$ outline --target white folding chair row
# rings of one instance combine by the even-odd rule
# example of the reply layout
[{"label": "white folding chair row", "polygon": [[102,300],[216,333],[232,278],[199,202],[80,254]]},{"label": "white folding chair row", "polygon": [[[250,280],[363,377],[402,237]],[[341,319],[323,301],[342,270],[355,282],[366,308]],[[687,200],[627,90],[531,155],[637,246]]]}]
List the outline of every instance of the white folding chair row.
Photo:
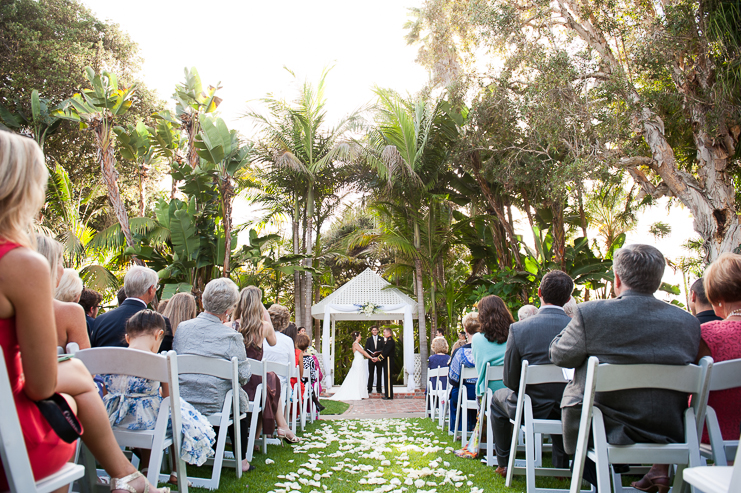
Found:
[{"label": "white folding chair row", "polygon": [[741,491],[741,460],[736,460],[733,466],[704,466],[687,468],[683,472],[683,477],[686,482],[705,493],[735,493]]},{"label": "white folding chair row", "polygon": [[48,493],[54,491],[84,476],[85,470],[83,466],[72,463],[67,463],[58,471],[38,481],[34,479],[32,468],[26,451],[26,447],[5,363],[3,352],[0,350],[0,456],[7,481],[12,493]]},{"label": "white folding chair row", "polygon": [[[701,453],[704,457],[712,459],[715,466],[726,466],[730,460],[734,460],[739,444],[739,440],[723,440],[716,412],[711,406],[706,407],[706,424],[710,441],[710,445],[701,444]],[[724,390],[741,387],[741,359],[734,359],[713,364],[709,387],[709,392]]]},{"label": "white folding chair row", "polygon": [[319,395],[314,393],[316,392],[316,383],[312,387],[310,377],[309,381],[305,383],[305,389],[302,397],[301,416],[301,425],[302,431],[305,431],[307,420],[311,423],[313,423],[315,419],[316,407],[313,400],[312,395]]},{"label": "white folding chair row", "polygon": [[[487,425],[486,456],[486,462],[487,466],[496,466],[497,462],[494,450],[493,433],[491,414],[491,404],[493,400],[493,392],[489,387],[489,382],[499,381],[503,381],[503,366],[493,366],[487,362],[486,367],[485,380],[484,385],[485,393],[482,401],[483,411],[486,418]],[[480,433],[483,431],[480,428]]]},{"label": "white folding chair row", "polygon": [[[284,377],[286,384],[281,386],[281,390],[279,406],[283,409],[287,423],[289,420],[290,392],[291,394],[290,384],[291,370],[288,365],[272,361],[264,361],[264,367],[265,373],[274,372],[279,378]],[[266,437],[263,431],[263,445],[265,453],[267,444],[281,445],[281,440],[279,439]],[[267,397],[267,389],[263,380],[265,398]],[[265,400],[263,402],[263,410],[265,406]],[[281,383],[284,381],[281,378]]]},{"label": "white folding chair row", "polygon": [[[449,418],[450,396],[452,388],[449,381],[449,367],[445,367],[445,371],[439,373],[439,376],[436,387],[436,395],[438,418],[438,426],[444,431],[446,422],[449,422]],[[442,383],[442,377],[445,376],[445,384]]]},{"label": "white folding chair row", "polygon": [[[611,492],[611,464],[677,464],[677,470],[672,491],[679,493],[684,490],[683,471],[687,466],[694,467],[701,465],[698,436],[703,422],[708,395],[710,376],[713,363],[710,357],[702,358],[699,366],[693,365],[680,366],[672,365],[622,365],[600,364],[598,358],[593,356],[588,359],[584,399],[572,475],[571,493],[578,493],[583,475],[585,461],[588,456],[595,464],[597,475],[597,489],[602,493]],[[604,419],[601,410],[594,403],[596,393],[643,388],[671,390],[692,395],[692,405],[684,412],[685,442],[668,444],[640,443],[629,445],[611,445],[607,441]],[[612,470],[612,481],[622,489],[621,475]],[[594,446],[589,448],[590,429]]]},{"label": "white folding chair row", "polygon": [[432,369],[428,369],[428,379],[426,389],[427,389],[425,403],[425,417],[429,416],[431,420],[435,421],[435,416],[440,406],[441,390],[442,388],[441,377],[447,377],[449,369],[448,367],[440,367]]},{"label": "white folding chair row", "polygon": [[301,379],[298,365],[296,365],[291,368],[291,378],[295,379],[296,383],[291,386],[289,397],[290,403],[290,416],[291,418],[289,422],[291,430],[294,434],[297,432],[297,425],[303,410],[303,394],[301,391]]},{"label": "white folding chair row", "polygon": [[[160,478],[160,472],[164,451],[173,444],[177,452],[174,458],[178,478],[187,478],[185,462],[180,458],[182,435],[181,410],[178,375],[177,354],[172,350],[163,355],[127,348],[106,347],[81,350],[74,355],[83,362],[93,375],[113,374],[126,375],[144,378],[168,384],[170,395],[162,400],[154,430],[126,430],[114,428],[114,435],[119,445],[124,447],[150,449],[151,453],[147,478],[150,483],[156,484]],[[181,479],[178,483],[178,492],[188,493],[188,482]],[[168,417],[172,420],[172,437],[167,437]],[[94,462],[90,468],[90,454],[84,454],[88,459],[87,468],[94,471]]]},{"label": "white folding chair row", "polygon": [[77,351],[81,350],[80,349],[78,344],[74,342],[71,342],[66,345],[66,349],[61,346],[57,346],[57,355],[71,354],[74,355]]},{"label": "white folding chair row", "polygon": [[459,421],[461,424],[461,443],[464,447],[468,439],[468,433],[467,429],[468,423],[468,410],[478,410],[478,402],[476,398],[472,400],[468,399],[467,387],[465,381],[469,379],[478,379],[478,370],[474,367],[470,367],[461,366],[460,383],[456,408],[457,409],[453,435],[453,441],[457,440],[458,428]]},{"label": "white folding chair row", "polygon": [[[178,360],[178,375],[189,374],[197,374],[213,376],[231,382],[231,389],[227,392],[220,412],[205,416],[212,426],[218,427],[218,433],[214,458],[208,461],[213,466],[211,478],[188,478],[194,486],[207,488],[211,490],[218,489],[223,464],[235,467],[236,476],[240,479],[242,472],[241,441],[249,438],[241,436],[239,421],[246,418],[246,413],[240,411],[240,394],[238,358],[234,356],[231,361],[194,355],[179,355]],[[234,431],[234,440],[232,444],[234,459],[225,459],[225,449],[228,427],[233,424]],[[252,420],[256,426],[257,416],[253,415]]]},{"label": "white folding chair row", "polygon": [[[532,402],[530,396],[526,393],[528,385],[567,383],[561,368],[554,365],[536,365],[530,366],[526,359],[522,364],[515,418],[511,420],[513,424],[513,433],[507,471],[506,485],[510,488],[514,474],[526,474],[527,493],[568,493],[566,489],[537,488],[535,480],[536,476],[571,476],[570,470],[561,468],[542,468],[542,436],[546,434],[551,435],[562,435],[562,425],[561,420],[546,419],[535,419],[533,415]],[[517,464],[516,455],[522,439],[525,443],[525,468]]]}]

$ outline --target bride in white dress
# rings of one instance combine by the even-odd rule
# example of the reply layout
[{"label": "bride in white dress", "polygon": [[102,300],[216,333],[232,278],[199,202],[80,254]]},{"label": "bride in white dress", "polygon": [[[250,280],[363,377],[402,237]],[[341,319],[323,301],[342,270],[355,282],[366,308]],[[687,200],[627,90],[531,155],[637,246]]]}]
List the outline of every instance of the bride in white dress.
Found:
[{"label": "bride in white dress", "polygon": [[328,399],[333,400],[340,400],[344,401],[365,399],[369,398],[367,387],[369,368],[366,359],[373,359],[364,349],[360,343],[361,337],[360,332],[355,331],[352,335],[354,339],[353,348],[354,352],[354,356],[351,368],[339,390]]}]

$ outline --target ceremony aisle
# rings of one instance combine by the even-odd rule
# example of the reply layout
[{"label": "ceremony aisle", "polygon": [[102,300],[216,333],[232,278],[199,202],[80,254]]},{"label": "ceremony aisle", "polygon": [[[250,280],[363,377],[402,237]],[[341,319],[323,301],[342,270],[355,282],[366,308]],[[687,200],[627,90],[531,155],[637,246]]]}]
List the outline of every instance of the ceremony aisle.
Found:
[{"label": "ceremony aisle", "polygon": [[[384,492],[403,493],[489,493],[520,492],[525,490],[524,477],[516,478],[512,489],[506,488],[502,479],[478,460],[461,459],[454,455],[455,445],[447,434],[441,431],[428,419],[417,418],[413,419],[372,419],[320,421],[309,426],[302,436],[302,443],[294,446],[269,447],[267,461],[265,455],[256,454],[252,463],[257,466],[257,470],[246,474],[238,482],[232,470],[224,470],[219,491],[234,492],[287,493],[292,492],[315,493]],[[544,478],[542,486],[568,488],[568,482]],[[193,488],[192,491],[207,491]]]}]

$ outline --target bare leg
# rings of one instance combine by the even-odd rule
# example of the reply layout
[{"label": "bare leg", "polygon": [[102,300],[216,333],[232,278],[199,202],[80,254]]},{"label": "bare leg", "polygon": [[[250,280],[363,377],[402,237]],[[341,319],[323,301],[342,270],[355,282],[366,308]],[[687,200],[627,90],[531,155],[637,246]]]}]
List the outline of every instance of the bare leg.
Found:
[{"label": "bare leg", "polygon": [[[74,399],[77,409],[77,417],[81,423],[84,430],[81,438],[96,459],[112,478],[122,478],[137,471],[135,467],[131,464],[120,449],[113,434],[108,415],[91,376],[87,369],[81,361],[72,359],[59,365],[57,384],[57,392],[68,394]],[[132,482],[132,486],[139,491],[143,491],[146,479],[138,478]]]}]

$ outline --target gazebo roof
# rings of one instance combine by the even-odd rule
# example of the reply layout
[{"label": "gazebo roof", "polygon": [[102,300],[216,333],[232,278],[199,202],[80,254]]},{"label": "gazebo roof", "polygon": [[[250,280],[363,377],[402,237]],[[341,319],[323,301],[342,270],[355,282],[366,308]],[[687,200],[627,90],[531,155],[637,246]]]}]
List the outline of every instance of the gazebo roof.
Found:
[{"label": "gazebo roof", "polygon": [[410,297],[391,285],[391,284],[369,268],[368,268],[318,303],[312,306],[311,313],[314,318],[320,319],[324,318],[325,307],[329,304],[342,305],[358,305],[370,302],[379,305],[391,305],[406,304],[411,306],[414,319],[417,315],[417,302]]}]

